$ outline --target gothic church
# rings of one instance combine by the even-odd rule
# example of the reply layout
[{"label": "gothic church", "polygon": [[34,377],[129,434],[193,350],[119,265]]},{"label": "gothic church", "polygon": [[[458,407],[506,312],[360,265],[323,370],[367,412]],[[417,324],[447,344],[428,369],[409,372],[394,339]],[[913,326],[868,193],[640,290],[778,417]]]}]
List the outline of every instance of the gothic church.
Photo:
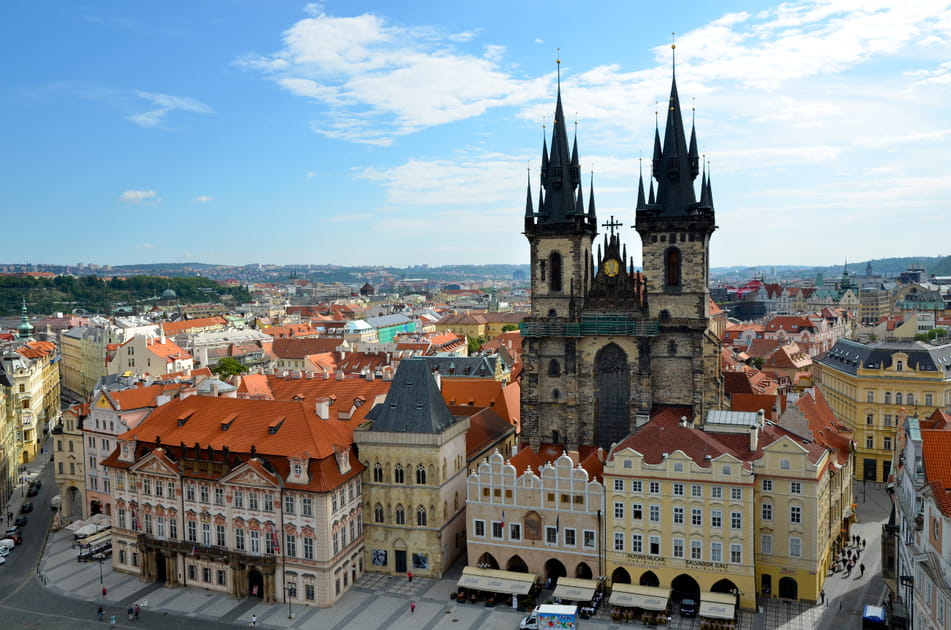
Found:
[{"label": "gothic church", "polygon": [[636,272],[616,231],[620,224],[612,220],[602,225],[608,230],[595,250],[598,226],[592,185],[586,209],[582,191],[577,136],[569,149],[559,81],[551,144],[543,143],[539,196],[535,207],[529,182],[523,231],[530,244],[532,312],[523,322],[522,435],[533,449],[546,442],[563,444],[571,450],[588,444],[608,448],[648,421],[652,411],[668,405],[690,410],[691,420],[701,421],[708,410],[722,408],[722,389],[719,368],[719,339],[709,326],[709,241],[716,227],[710,180],[704,172],[698,196],[694,186],[701,169],[694,127],[688,145],[674,74],[663,141],[655,128],[651,178],[647,196],[641,174],[633,224],[642,241],[642,272]]}]

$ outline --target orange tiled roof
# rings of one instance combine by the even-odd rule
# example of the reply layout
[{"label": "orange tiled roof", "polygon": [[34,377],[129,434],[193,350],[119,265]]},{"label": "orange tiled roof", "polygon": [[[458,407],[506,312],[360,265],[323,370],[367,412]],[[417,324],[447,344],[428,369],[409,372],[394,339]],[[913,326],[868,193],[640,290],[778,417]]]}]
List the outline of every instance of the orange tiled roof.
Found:
[{"label": "orange tiled roof", "polygon": [[948,494],[951,489],[951,459],[947,456],[951,451],[951,431],[937,430],[921,430],[923,463],[926,480],[930,484],[935,497],[936,504],[945,516],[951,516],[951,498]]},{"label": "orange tiled roof", "polygon": [[188,320],[183,320],[175,322],[168,322],[162,323],[161,328],[165,335],[174,335],[194,329],[200,328],[223,327],[227,326],[227,321],[224,317],[218,316],[213,317],[199,318]]}]

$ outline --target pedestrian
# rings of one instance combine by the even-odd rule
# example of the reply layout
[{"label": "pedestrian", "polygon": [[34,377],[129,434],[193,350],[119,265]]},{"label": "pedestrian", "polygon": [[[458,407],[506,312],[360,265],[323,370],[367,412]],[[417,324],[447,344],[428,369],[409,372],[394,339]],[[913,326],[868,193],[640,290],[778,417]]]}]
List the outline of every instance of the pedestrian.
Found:
[{"label": "pedestrian", "polygon": [[416,606],[415,601],[413,601],[411,600],[410,604],[410,608],[411,614],[415,613],[415,610]]},{"label": "pedestrian", "polygon": [[127,610],[128,619],[133,621],[134,613],[134,609],[132,605],[130,605]]},{"label": "pedestrian", "polygon": [[137,622],[138,619],[139,621],[140,607],[139,603],[136,603],[134,607],[134,618]]},{"label": "pedestrian", "polygon": [[847,565],[847,568],[846,577],[849,577],[851,574],[852,567],[852,563],[850,561]]},{"label": "pedestrian", "polygon": [[865,567],[864,563],[863,563],[859,565],[860,571],[860,577],[864,576]]},{"label": "pedestrian", "polygon": [[97,612],[97,618],[99,622],[103,621],[104,609],[100,606],[99,605]]},{"label": "pedestrian", "polygon": [[256,615],[257,614],[252,614],[250,625],[253,627],[256,627],[257,620]]},{"label": "pedestrian", "polygon": [[110,625],[115,627],[117,619],[115,614],[114,614],[110,616]]},{"label": "pedestrian", "polygon": [[866,539],[862,538],[861,541],[861,545],[863,549],[866,547]]},{"label": "pedestrian", "polygon": [[821,603],[827,605],[826,602],[826,595],[823,587],[820,592]]},{"label": "pedestrian", "polygon": [[411,571],[410,570],[407,574],[408,580],[410,582],[412,582],[413,578],[413,575]]},{"label": "pedestrian", "polygon": [[104,599],[105,599],[107,595],[107,587],[103,586],[102,586],[101,592],[103,600]]}]

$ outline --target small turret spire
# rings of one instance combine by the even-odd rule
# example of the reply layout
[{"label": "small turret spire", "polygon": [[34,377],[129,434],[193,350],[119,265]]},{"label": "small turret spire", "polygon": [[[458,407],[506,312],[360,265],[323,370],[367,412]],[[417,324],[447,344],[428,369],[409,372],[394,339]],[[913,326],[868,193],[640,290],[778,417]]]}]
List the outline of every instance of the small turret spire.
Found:
[{"label": "small turret spire", "polygon": [[656,203],[653,180],[651,180],[649,190],[648,204],[653,205]]},{"label": "small turret spire", "polygon": [[597,220],[596,215],[594,195],[593,184],[593,169],[590,176],[590,181],[589,188],[590,186],[589,196],[588,213],[589,221],[592,225],[596,225]]},{"label": "small turret spire", "polygon": [[532,205],[531,176],[530,166],[527,170],[527,190],[526,203],[525,216],[526,230],[534,223],[534,211]]},{"label": "small turret spire", "polygon": [[639,210],[644,208],[646,204],[645,199],[645,195],[643,181],[643,169],[642,158],[639,158],[639,179],[638,188],[636,209]]}]

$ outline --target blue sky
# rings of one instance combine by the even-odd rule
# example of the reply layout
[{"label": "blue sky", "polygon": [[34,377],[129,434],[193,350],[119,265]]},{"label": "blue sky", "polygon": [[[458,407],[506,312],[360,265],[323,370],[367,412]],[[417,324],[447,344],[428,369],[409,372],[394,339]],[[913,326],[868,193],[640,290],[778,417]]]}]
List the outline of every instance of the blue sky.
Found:
[{"label": "blue sky", "polygon": [[[564,108],[577,124],[582,171],[593,172],[598,216],[633,224],[638,157],[650,157],[657,100],[665,103],[670,87],[671,33],[676,32],[678,88],[685,111],[695,106],[698,140],[710,164],[719,229],[712,238],[711,265],[835,264],[884,257],[947,254],[944,222],[951,190],[947,151],[951,128],[951,2],[851,0],[804,2],[514,2],[501,0],[422,2],[215,0],[144,2],[14,0],[6,4],[0,32],[3,74],[0,90],[0,207],[7,227],[0,262],[120,264],[174,262],[376,265],[527,263],[528,245],[521,233],[527,167],[535,195],[544,125],[552,119],[559,47]],[[629,226],[621,233],[638,265],[640,244]]]}]

